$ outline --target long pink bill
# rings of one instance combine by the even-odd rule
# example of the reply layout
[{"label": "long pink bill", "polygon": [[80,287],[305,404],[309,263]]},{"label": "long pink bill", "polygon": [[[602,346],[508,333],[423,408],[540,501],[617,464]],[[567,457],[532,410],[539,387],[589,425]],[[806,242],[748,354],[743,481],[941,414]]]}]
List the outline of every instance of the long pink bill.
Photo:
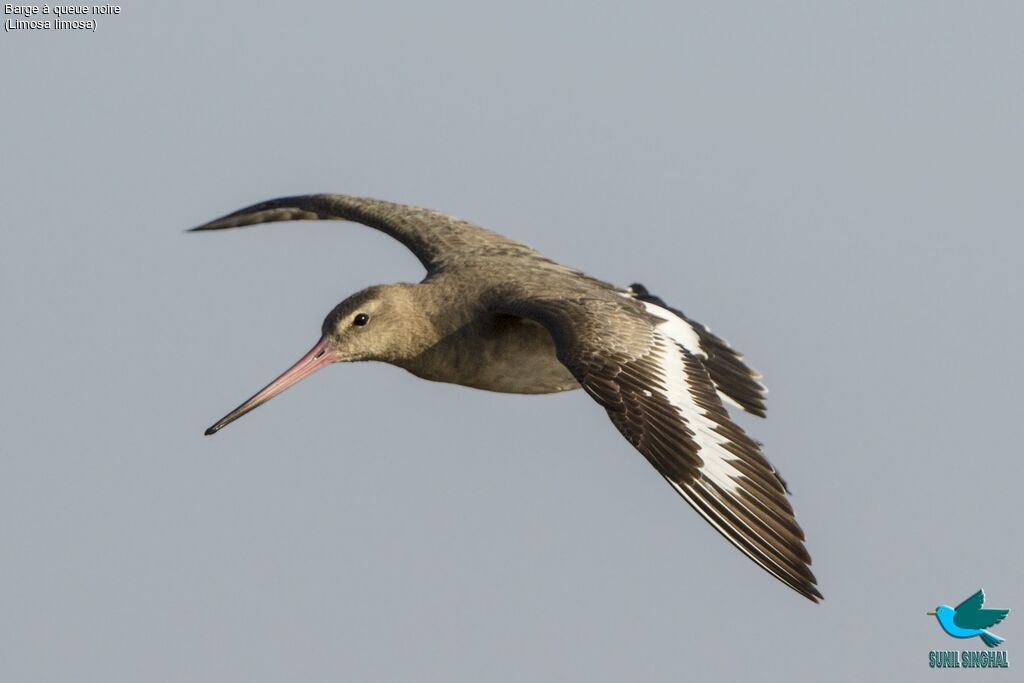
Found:
[{"label": "long pink bill", "polygon": [[332,363],[337,359],[337,354],[331,349],[327,339],[322,337],[314,347],[289,369],[272,382],[205,431],[205,436],[214,434],[230,423],[254,409],[321,368]]}]

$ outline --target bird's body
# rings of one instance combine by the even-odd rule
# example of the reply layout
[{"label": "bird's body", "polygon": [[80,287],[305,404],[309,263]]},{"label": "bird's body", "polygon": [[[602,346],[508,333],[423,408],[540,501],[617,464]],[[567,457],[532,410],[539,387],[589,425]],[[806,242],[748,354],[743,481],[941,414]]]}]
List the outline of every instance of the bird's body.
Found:
[{"label": "bird's body", "polygon": [[545,394],[580,388],[579,384],[565,366],[557,360],[555,348],[550,335],[541,325],[532,321],[507,315],[481,312],[478,316],[445,336],[421,353],[395,364],[424,379],[461,385],[500,393]]},{"label": "bird's body", "polygon": [[374,285],[342,301],[325,319],[320,342],[290,370],[208,430],[210,435],[324,365],[341,361],[378,360],[397,365],[422,378],[500,392],[536,394],[582,388],[605,409],[619,431],[699,513],[744,553],[786,584],[812,600],[820,599],[801,532],[786,498],[784,484],[753,441],[728,416],[722,401],[763,417],[764,388],[739,355],[722,340],[639,285],[619,288],[552,261],[529,247],[459,219],[425,209],[342,195],[312,195],[269,201],[239,211],[195,229],[212,230],[293,219],[337,219],[361,222],[397,238],[417,255],[429,273],[420,284]]},{"label": "bird's body", "polygon": [[957,625],[954,619],[953,608],[947,605],[942,605],[948,609],[936,614],[937,619],[942,627],[948,635],[959,638],[966,638],[980,636],[987,632],[983,629],[967,628],[962,628]]},{"label": "bird's body", "polygon": [[979,590],[955,608],[948,605],[941,605],[928,614],[934,615],[942,628],[948,635],[958,638],[969,638],[977,636],[989,647],[995,647],[1004,642],[1003,638],[992,633],[986,629],[1001,622],[1010,611],[1006,609],[983,609],[985,597],[983,590]]}]

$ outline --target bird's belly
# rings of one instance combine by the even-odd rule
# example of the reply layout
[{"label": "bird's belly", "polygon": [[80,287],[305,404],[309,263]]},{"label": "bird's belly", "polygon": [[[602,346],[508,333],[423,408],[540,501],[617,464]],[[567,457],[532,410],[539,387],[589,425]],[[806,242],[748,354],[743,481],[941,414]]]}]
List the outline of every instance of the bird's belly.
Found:
[{"label": "bird's belly", "polygon": [[471,377],[457,383],[485,390],[505,393],[540,394],[560,392],[580,388],[573,375],[552,355],[548,358],[525,354],[517,355],[493,356]]},{"label": "bird's belly", "polygon": [[556,358],[554,344],[548,332],[538,324],[527,320],[502,316],[480,321],[449,336],[405,366],[407,370],[424,379],[458,384],[496,392],[530,394],[553,393],[580,388],[569,370]]}]

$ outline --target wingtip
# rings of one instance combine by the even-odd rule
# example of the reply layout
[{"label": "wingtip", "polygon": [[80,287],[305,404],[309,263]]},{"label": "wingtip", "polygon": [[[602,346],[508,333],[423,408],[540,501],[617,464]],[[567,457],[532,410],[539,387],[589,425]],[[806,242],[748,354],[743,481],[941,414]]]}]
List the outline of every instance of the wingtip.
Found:
[{"label": "wingtip", "polygon": [[215,425],[208,428],[204,431],[204,436],[210,436],[216,434],[219,430],[221,428]]},{"label": "wingtip", "polygon": [[776,578],[780,579],[785,585],[810,601],[817,604],[825,600],[818,587],[816,578],[810,570],[809,564],[804,566],[807,575],[804,580],[795,580],[792,578],[784,578],[777,575],[773,574]]},{"label": "wingtip", "polygon": [[817,580],[810,568],[810,560],[808,555],[807,565],[805,566],[809,580],[802,582],[799,589],[808,599],[817,604],[825,600],[817,584]]}]

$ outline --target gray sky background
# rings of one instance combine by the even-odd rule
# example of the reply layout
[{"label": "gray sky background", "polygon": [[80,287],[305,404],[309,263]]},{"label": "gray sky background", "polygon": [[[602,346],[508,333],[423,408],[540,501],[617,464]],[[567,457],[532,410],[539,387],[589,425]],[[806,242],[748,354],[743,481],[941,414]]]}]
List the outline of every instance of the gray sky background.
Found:
[{"label": "gray sky background", "polygon": [[[982,647],[946,637],[925,611],[985,587],[991,605],[1015,609],[996,631],[1005,637],[1012,670],[1024,667],[1021,426],[1024,182],[1024,7],[1019,3],[514,3],[504,6],[442,1],[426,3],[130,3],[93,33],[13,32],[0,36],[2,151],[0,155],[0,546],[0,679],[7,681],[415,681],[935,680],[927,651]],[[186,235],[182,230],[258,200],[319,190],[364,194],[460,214],[614,283],[640,282],[731,340],[767,378],[769,420],[741,419],[788,479],[826,601],[815,606],[779,584],[724,541],[670,489],[582,392],[543,397],[507,396],[430,383],[379,363],[332,367],[210,439],[202,430],[305,353],[333,304],[368,284],[421,278],[417,260],[391,239],[361,226],[331,223],[278,225],[220,234]]]}]

